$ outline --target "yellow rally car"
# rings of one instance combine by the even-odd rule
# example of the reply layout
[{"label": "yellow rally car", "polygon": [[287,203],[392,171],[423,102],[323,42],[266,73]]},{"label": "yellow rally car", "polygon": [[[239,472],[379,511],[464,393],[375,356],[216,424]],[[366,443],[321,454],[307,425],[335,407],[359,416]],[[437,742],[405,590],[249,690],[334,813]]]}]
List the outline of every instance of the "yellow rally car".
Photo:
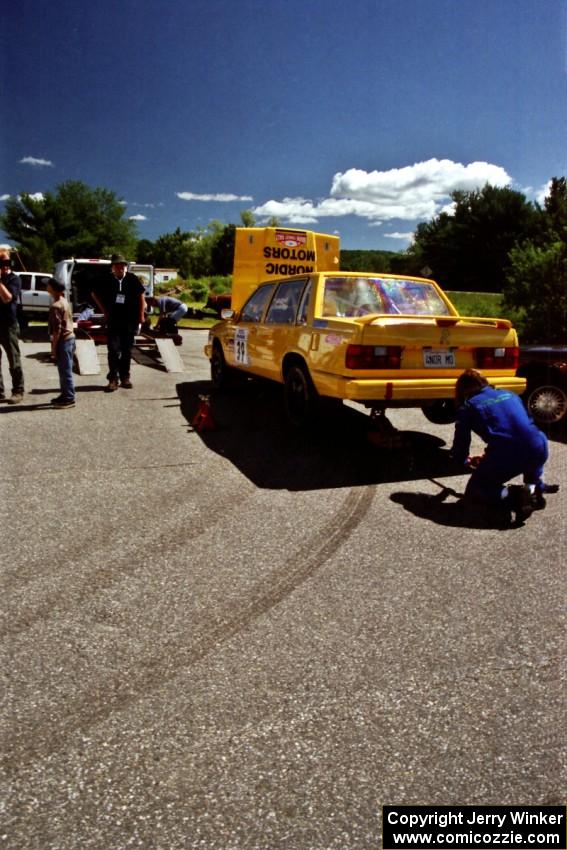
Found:
[{"label": "yellow rally car", "polygon": [[322,398],[352,400],[380,412],[387,408],[419,406],[430,421],[442,424],[454,420],[454,388],[457,377],[466,367],[481,370],[491,385],[521,394],[525,389],[525,380],[515,376],[519,357],[517,334],[507,319],[461,317],[438,285],[432,280],[388,275],[325,270],[260,284],[237,311],[223,311],[223,320],[211,328],[205,352],[210,361],[213,387],[220,389],[235,370],[283,383],[287,418],[298,426],[309,420]]}]

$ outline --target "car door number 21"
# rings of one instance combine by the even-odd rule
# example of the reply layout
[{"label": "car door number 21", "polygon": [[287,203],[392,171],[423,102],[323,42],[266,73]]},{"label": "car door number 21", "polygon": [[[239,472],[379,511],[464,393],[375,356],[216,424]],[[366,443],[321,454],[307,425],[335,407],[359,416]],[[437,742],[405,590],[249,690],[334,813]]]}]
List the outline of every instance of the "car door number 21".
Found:
[{"label": "car door number 21", "polygon": [[248,328],[237,328],[235,336],[235,359],[238,364],[245,365],[249,364],[247,343],[248,335]]}]

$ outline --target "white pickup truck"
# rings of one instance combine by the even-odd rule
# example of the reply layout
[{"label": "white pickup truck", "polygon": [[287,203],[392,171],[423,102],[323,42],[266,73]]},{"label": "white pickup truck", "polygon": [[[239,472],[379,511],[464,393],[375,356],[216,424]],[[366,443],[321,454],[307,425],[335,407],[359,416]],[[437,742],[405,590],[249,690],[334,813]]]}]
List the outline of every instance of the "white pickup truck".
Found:
[{"label": "white pickup truck", "polygon": [[51,302],[51,299],[47,290],[47,284],[51,276],[49,273],[41,272],[23,272],[16,272],[20,278],[22,284],[18,314],[18,319],[21,325],[25,327],[30,319],[46,320]]}]

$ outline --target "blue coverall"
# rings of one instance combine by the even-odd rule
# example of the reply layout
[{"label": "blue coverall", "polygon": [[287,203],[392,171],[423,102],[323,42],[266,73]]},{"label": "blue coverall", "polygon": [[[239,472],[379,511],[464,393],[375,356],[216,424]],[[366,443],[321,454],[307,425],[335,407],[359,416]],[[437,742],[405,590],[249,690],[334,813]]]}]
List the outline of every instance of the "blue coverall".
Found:
[{"label": "blue coverall", "polygon": [[473,471],[464,495],[482,501],[497,503],[506,495],[505,483],[518,475],[523,474],[524,483],[543,490],[544,486],[542,478],[544,465],[548,457],[548,442],[545,434],[538,429],[518,396],[508,391],[484,387],[481,391],[471,396],[458,408],[453,445],[451,452],[454,459],[459,463],[465,463],[469,454],[472,431],[481,437],[487,445],[484,455],[477,468]]}]

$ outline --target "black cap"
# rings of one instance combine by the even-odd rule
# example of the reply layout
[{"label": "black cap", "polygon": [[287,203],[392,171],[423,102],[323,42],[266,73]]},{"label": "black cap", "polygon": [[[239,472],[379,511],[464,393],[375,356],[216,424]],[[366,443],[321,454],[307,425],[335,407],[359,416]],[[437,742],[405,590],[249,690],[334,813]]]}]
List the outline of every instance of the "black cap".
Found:
[{"label": "black cap", "polygon": [[57,279],[51,276],[48,281],[49,286],[56,291],[61,292],[65,292],[65,284]]}]

